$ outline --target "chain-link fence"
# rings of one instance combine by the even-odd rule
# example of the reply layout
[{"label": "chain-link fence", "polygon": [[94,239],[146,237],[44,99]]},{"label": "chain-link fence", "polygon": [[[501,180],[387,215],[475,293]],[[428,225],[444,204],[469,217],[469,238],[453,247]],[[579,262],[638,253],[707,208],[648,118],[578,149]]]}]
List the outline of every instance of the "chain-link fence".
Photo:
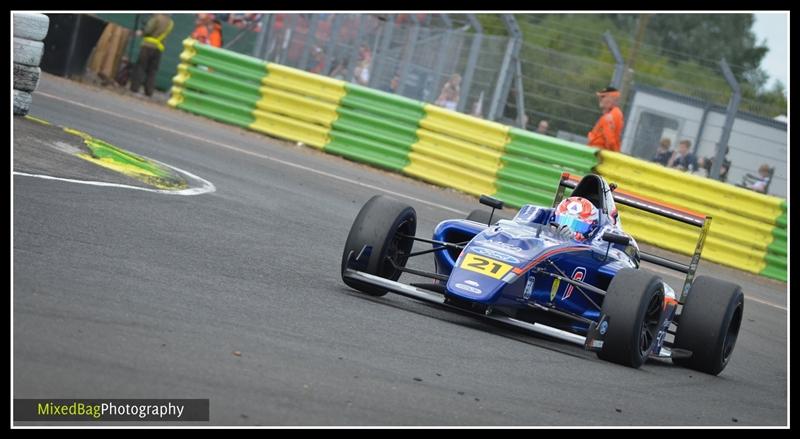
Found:
[{"label": "chain-link fence", "polygon": [[267,60],[383,90],[430,103],[437,102],[445,83],[457,74],[461,79],[457,89],[459,97],[451,101],[457,110],[483,116],[500,78],[500,67],[509,42],[509,37],[484,35],[464,14],[274,14],[267,17],[262,45],[256,45],[255,55]]},{"label": "chain-link fence", "polygon": [[[729,146],[739,158],[729,167],[728,182],[752,170],[742,164],[763,158],[778,168],[781,162],[780,151],[785,151],[786,139],[780,136],[781,125],[769,119],[786,111],[778,105],[749,98],[741,98],[738,111],[759,127],[755,128],[737,120],[725,128],[726,109],[733,92],[714,60],[698,60],[688,57],[694,64],[664,63],[658,50],[645,44],[633,51],[629,39],[614,58],[611,37],[566,29],[543,28],[559,34],[557,45],[536,36],[537,25],[523,16],[525,35],[521,35],[515,19],[510,15],[499,16],[503,20],[490,20],[486,30],[472,14],[272,14],[264,16],[263,33],[252,52],[260,58],[454,109],[458,111],[582,143],[601,114],[595,92],[617,81],[623,93],[620,105],[626,117],[622,151],[648,160],[660,138],[669,137],[675,143],[685,138],[692,140],[694,153],[712,157],[724,129],[730,137]],[[668,94],[672,101],[690,103],[684,113],[654,110],[642,111],[633,102],[637,90],[656,90]],[[765,146],[770,152],[761,157],[754,151]],[[447,87],[458,96],[445,98]],[[634,57],[642,68],[630,68]],[[775,116],[758,118],[746,113]],[[740,75],[742,66],[731,66]],[[776,177],[786,172],[776,170]]]}]

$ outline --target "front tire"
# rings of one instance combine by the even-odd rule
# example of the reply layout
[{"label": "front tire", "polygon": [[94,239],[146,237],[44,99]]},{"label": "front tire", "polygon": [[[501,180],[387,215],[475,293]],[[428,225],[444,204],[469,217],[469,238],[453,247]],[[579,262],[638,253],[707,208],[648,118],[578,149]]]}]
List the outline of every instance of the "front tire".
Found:
[{"label": "front tire", "polygon": [[[399,267],[404,267],[413,244],[413,239],[401,237],[397,234],[403,234],[409,236],[415,236],[417,222],[415,210],[410,206],[383,195],[375,195],[364,205],[354,221],[347,239],[342,257],[341,269],[343,274],[347,266],[348,258],[351,251],[357,256],[364,246],[372,247],[363,272],[395,281],[399,278],[402,272],[394,267],[386,258],[391,257]],[[384,296],[388,291],[378,287],[349,279],[343,276],[343,280],[348,286],[373,296]]]},{"label": "front tire", "polygon": [[705,276],[700,276],[695,279],[678,320],[674,347],[692,351],[692,356],[688,358],[674,358],[673,363],[689,368],[713,375],[718,375],[727,365],[733,352],[740,327],[743,313],[744,297],[740,285]]},{"label": "front tire", "polygon": [[640,270],[626,268],[618,271],[608,288],[602,306],[602,314],[608,316],[608,327],[603,346],[596,354],[602,359],[638,369],[645,361],[656,340],[661,322],[664,297],[663,281],[657,276]]}]

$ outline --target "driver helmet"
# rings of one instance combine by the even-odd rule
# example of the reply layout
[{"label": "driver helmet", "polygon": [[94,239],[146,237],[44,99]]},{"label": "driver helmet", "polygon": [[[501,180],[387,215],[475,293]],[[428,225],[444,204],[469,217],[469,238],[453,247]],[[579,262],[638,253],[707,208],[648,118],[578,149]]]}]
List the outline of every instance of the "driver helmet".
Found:
[{"label": "driver helmet", "polygon": [[599,222],[599,213],[597,208],[587,199],[573,196],[565,199],[559,203],[555,211],[555,222],[561,227],[566,227],[572,232],[575,239],[584,240],[595,230]]}]

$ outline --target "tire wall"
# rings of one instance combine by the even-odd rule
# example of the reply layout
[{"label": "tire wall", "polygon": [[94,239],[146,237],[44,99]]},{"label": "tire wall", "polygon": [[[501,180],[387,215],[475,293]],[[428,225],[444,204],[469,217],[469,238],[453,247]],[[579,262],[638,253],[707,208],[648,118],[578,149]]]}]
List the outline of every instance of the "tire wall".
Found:
[{"label": "tire wall", "polygon": [[44,45],[42,41],[47,35],[49,27],[49,19],[45,14],[31,13],[14,13],[12,17],[13,29],[13,60],[14,64],[13,75],[14,84],[13,101],[13,111],[15,116],[24,116],[28,114],[32,101],[32,94],[37,88],[41,71],[40,64],[44,50]]}]

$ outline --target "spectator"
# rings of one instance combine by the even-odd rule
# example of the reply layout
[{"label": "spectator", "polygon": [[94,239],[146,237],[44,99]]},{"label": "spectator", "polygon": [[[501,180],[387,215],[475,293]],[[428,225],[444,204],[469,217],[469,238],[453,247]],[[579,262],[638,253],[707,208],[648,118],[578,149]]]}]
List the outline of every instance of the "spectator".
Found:
[{"label": "spectator", "polygon": [[[723,182],[727,182],[728,172],[731,165],[731,161],[727,157],[729,151],[729,147],[726,147],[725,154],[722,163],[720,167],[719,176],[719,181]],[[710,168],[713,168],[713,159],[709,158]],[[709,173],[710,176],[710,170]]]},{"label": "spectator", "polygon": [[668,138],[662,138],[660,142],[659,146],[656,152],[651,161],[661,164],[662,166],[666,166],[670,159],[673,153],[671,149],[671,140]]},{"label": "spectator", "polygon": [[690,152],[691,142],[688,140],[683,140],[679,142],[678,150],[673,153],[667,165],[669,167],[677,169],[686,172],[694,172],[697,166],[697,162],[695,156]]},{"label": "spectator", "polygon": [[444,85],[440,94],[435,103],[436,105],[455,111],[457,107],[460,96],[460,87],[461,77],[458,73],[454,73]]},{"label": "spectator", "polygon": [[250,29],[256,32],[260,31],[260,21],[263,14],[247,13],[245,14],[217,14],[217,18],[223,21],[226,21],[239,29],[251,28]]},{"label": "spectator", "polygon": [[370,72],[369,73],[372,55],[368,45],[362,44],[359,50],[359,61],[354,70],[355,79],[358,84],[366,86],[369,82]]},{"label": "spectator", "polygon": [[483,118],[483,113],[482,115],[483,107],[483,101],[484,93],[485,92],[481,91],[479,98],[473,105],[473,106],[472,110],[470,114],[475,117],[482,118]]},{"label": "spectator", "polygon": [[131,82],[131,91],[137,94],[143,82],[145,87],[145,93],[148,97],[152,96],[155,86],[155,81],[162,54],[165,48],[163,42],[173,29],[174,23],[169,14],[154,14],[146,23],[144,31],[140,30],[136,32],[137,36],[144,35],[141,45],[139,55]]},{"label": "spectator", "polygon": [[400,77],[399,73],[396,73],[391,80],[389,85],[382,88],[382,90],[391,93],[397,93],[397,91],[399,87]]},{"label": "spectator", "polygon": [[624,123],[624,118],[621,110],[618,106],[618,101],[621,93],[615,88],[611,87],[607,87],[596,93],[599,100],[599,106],[603,113],[593,128],[588,134],[588,145],[603,149],[619,152],[621,147],[621,139]]},{"label": "spectator", "polygon": [[710,159],[701,156],[697,158],[696,169],[691,174],[707,178],[709,175],[711,167],[711,163]]},{"label": "spectator", "polygon": [[196,26],[191,35],[192,38],[203,44],[207,44],[217,48],[222,47],[222,31],[221,22],[215,18],[213,14],[197,14]]},{"label": "spectator", "polygon": [[319,74],[323,71],[324,67],[325,58],[324,51],[319,46],[314,46],[312,52],[312,56],[315,64],[309,71],[310,73]]},{"label": "spectator", "polygon": [[759,177],[752,183],[747,185],[746,187],[754,191],[766,194],[766,192],[770,179],[771,167],[767,164],[763,164],[759,167],[758,171]]},{"label": "spectator", "polygon": [[549,122],[546,120],[542,119],[538,124],[536,132],[543,135],[548,135],[549,126]]},{"label": "spectator", "polygon": [[348,64],[346,59],[343,59],[336,61],[333,67],[329,73],[328,76],[341,80],[345,80],[348,70]]}]

